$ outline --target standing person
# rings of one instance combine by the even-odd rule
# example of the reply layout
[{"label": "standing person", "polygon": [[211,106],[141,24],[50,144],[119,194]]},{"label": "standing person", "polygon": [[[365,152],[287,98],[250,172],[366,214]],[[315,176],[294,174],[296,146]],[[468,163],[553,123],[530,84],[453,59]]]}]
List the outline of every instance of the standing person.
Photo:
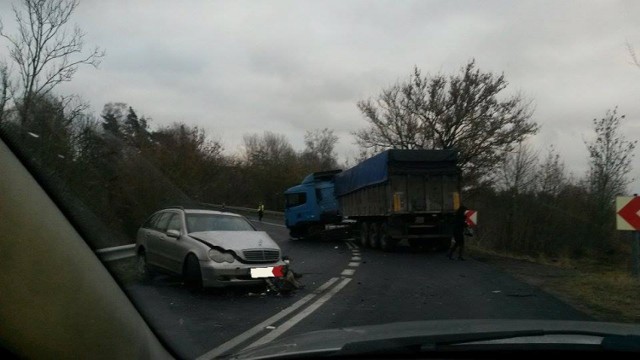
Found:
[{"label": "standing person", "polygon": [[258,213],[259,221],[261,222],[263,217],[264,211],[264,206],[262,202],[261,202],[258,207]]},{"label": "standing person", "polygon": [[454,244],[451,248],[448,254],[449,259],[453,260],[453,255],[456,249],[459,248],[458,260],[464,260],[463,256],[464,246],[464,231],[467,225],[466,222],[466,218],[465,214],[468,208],[461,204],[459,208],[455,212],[453,220],[453,228]]}]

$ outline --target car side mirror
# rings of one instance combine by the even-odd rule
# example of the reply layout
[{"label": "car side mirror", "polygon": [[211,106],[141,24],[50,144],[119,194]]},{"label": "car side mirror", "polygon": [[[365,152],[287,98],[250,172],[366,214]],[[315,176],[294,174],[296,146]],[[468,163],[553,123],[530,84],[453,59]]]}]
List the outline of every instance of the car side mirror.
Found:
[{"label": "car side mirror", "polygon": [[175,238],[179,238],[180,236],[180,232],[178,230],[170,229],[172,230],[167,230],[166,235],[169,237]]}]

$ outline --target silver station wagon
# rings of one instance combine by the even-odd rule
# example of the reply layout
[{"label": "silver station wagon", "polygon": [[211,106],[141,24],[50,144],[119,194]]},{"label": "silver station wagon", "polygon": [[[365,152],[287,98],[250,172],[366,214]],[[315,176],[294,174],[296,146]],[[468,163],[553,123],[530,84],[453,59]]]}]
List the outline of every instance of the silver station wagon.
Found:
[{"label": "silver station wagon", "polygon": [[182,275],[186,284],[193,287],[222,287],[230,285],[248,285],[264,283],[264,278],[281,276],[283,263],[280,249],[276,242],[265,232],[256,230],[246,218],[236,214],[209,210],[189,209],[178,207],[164,209],[153,214],[137,232],[136,246],[138,270],[142,276],[148,277],[152,270],[162,270]]}]

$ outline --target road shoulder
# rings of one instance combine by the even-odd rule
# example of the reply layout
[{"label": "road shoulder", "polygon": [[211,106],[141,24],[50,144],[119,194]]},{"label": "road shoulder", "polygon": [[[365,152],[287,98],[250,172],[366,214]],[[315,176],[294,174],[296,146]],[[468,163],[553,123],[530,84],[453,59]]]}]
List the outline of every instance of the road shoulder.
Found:
[{"label": "road shoulder", "polygon": [[634,300],[640,292],[640,281],[635,280],[625,273],[608,266],[558,261],[558,265],[550,264],[504,255],[474,247],[470,252],[472,257],[477,260],[494,266],[528,284],[537,287],[582,312],[600,321],[640,323],[640,304]]}]

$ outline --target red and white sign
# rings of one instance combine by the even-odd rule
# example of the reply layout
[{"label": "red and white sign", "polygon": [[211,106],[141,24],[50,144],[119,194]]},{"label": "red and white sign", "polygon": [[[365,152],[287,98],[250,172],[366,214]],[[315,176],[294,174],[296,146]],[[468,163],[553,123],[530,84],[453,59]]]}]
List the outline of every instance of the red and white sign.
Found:
[{"label": "red and white sign", "polygon": [[477,220],[477,211],[475,210],[467,210],[465,213],[465,220],[467,224],[469,227],[473,227],[477,226],[478,221]]},{"label": "red and white sign", "polygon": [[283,266],[281,265],[279,266],[272,267],[254,268],[250,269],[250,273],[252,278],[263,278],[278,277],[282,277],[284,276],[283,271]]},{"label": "red and white sign", "polygon": [[640,196],[633,197],[616,197],[616,224],[618,230],[640,231]]}]

